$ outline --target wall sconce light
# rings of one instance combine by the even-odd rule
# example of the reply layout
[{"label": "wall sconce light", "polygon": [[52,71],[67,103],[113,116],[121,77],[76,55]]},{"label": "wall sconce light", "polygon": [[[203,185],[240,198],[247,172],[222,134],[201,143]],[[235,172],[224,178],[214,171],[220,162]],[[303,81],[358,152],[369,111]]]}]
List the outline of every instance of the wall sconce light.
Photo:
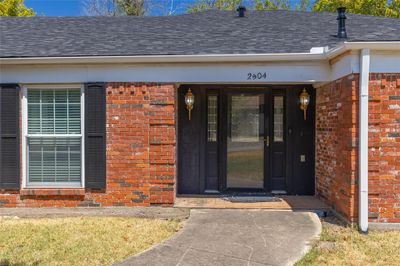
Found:
[{"label": "wall sconce light", "polygon": [[192,92],[191,93],[191,89],[189,89],[185,95],[185,99],[186,107],[188,111],[189,116],[189,120],[191,120],[191,112],[193,108],[194,102],[194,96]]},{"label": "wall sconce light", "polygon": [[304,114],[304,120],[306,120],[306,114],[308,106],[310,102],[310,96],[308,92],[307,92],[305,88],[304,88],[302,92],[299,97],[300,101],[300,109],[303,110]]}]

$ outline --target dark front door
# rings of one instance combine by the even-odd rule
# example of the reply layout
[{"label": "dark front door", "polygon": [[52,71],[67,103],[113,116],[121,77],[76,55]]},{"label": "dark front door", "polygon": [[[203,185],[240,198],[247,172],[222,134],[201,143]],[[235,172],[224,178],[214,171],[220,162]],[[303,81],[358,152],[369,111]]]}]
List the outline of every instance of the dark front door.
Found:
[{"label": "dark front door", "polygon": [[227,149],[226,154],[227,158],[226,175],[226,188],[231,189],[265,189],[265,167],[266,163],[265,140],[266,135],[265,124],[266,118],[264,112],[265,101],[266,95],[263,93],[247,94],[229,93],[226,95],[228,104],[227,109],[227,131],[226,137]]},{"label": "dark front door", "polygon": [[284,127],[285,123],[285,91],[264,89],[252,92],[244,91],[229,92],[225,95],[227,104],[226,131],[224,138],[226,142],[226,185],[223,189],[232,190],[257,190],[286,192],[285,155],[286,151]]},{"label": "dark front door", "polygon": [[[298,95],[304,87],[289,86],[261,87],[257,88],[212,86],[184,86],[179,89],[178,154],[178,194],[200,194],[234,192],[240,191],[249,192],[267,192],[308,195],[313,194],[314,178],[314,102],[309,108],[307,122],[303,118],[303,114],[298,105]],[[188,115],[184,101],[185,92],[190,88],[195,96],[195,103],[190,121]],[[309,88],[313,100],[314,91]]]}]

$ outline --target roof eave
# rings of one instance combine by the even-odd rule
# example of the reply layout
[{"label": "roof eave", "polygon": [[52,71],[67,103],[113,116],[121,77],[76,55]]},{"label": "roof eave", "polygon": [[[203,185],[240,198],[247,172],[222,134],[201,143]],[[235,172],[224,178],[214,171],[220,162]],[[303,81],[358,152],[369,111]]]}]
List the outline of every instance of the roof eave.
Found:
[{"label": "roof eave", "polygon": [[400,41],[374,42],[363,42],[345,42],[335,48],[319,52],[301,53],[281,53],[259,54],[224,54],[212,55],[208,54],[204,55],[159,55],[137,56],[87,56],[65,57],[35,57],[13,58],[0,58],[0,64],[5,65],[14,65],[51,64],[107,64],[144,63],[222,63],[245,62],[269,62],[290,61],[294,62],[299,61],[314,61],[327,60],[335,57],[349,50],[358,50],[366,48],[373,50],[400,50]]},{"label": "roof eave", "polygon": [[400,41],[376,41],[372,42],[368,41],[357,41],[347,42],[348,41],[345,42],[339,46],[330,50],[326,53],[327,59],[331,59],[345,52],[352,50],[371,49],[369,50],[391,51],[396,51],[400,50]]},{"label": "roof eave", "polygon": [[87,56],[65,57],[39,57],[17,58],[0,58],[0,64],[86,64],[129,63],[217,63],[240,62],[254,62],[277,61],[292,61],[315,60],[320,60],[324,59],[324,53],[276,53],[274,54],[239,54],[199,55],[159,55],[137,56]]}]

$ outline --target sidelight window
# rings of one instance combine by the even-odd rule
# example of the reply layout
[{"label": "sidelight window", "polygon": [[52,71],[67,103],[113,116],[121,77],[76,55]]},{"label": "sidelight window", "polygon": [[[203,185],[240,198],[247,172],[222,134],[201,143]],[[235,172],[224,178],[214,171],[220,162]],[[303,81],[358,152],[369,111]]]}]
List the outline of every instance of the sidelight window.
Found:
[{"label": "sidelight window", "polygon": [[284,140],[283,136],[284,120],[284,97],[282,96],[274,96],[274,124],[273,122],[274,130],[274,142],[283,142]]},{"label": "sidelight window", "polygon": [[210,95],[209,97],[208,95],[208,113],[207,117],[208,131],[208,142],[216,142],[217,140],[218,117],[217,112],[218,114],[218,96],[214,95]]}]

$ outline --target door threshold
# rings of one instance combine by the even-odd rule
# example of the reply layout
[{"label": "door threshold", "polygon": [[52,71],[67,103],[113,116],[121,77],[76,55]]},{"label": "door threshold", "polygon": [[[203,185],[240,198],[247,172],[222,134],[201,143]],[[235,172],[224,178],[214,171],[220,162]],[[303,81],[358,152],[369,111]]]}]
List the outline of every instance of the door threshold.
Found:
[{"label": "door threshold", "polygon": [[252,203],[271,202],[280,202],[281,200],[280,198],[272,195],[230,195],[220,198],[222,199],[229,202],[234,203]]},{"label": "door threshold", "polygon": [[221,193],[217,190],[205,190],[205,193],[208,194],[219,194]]},{"label": "door threshold", "polygon": [[176,198],[219,198],[221,197],[221,193],[219,191],[218,193],[210,194],[178,194],[177,193]]},{"label": "door threshold", "polygon": [[273,190],[272,189],[271,194],[278,195],[287,195],[287,191],[283,190]]},{"label": "door threshold", "polygon": [[233,190],[221,192],[215,190],[212,191],[207,191],[206,190],[207,194],[178,194],[177,193],[176,198],[216,198],[237,197],[271,197],[283,195],[287,195],[287,191],[273,191],[269,192],[261,191],[247,191],[249,192],[241,191],[233,191]]}]

